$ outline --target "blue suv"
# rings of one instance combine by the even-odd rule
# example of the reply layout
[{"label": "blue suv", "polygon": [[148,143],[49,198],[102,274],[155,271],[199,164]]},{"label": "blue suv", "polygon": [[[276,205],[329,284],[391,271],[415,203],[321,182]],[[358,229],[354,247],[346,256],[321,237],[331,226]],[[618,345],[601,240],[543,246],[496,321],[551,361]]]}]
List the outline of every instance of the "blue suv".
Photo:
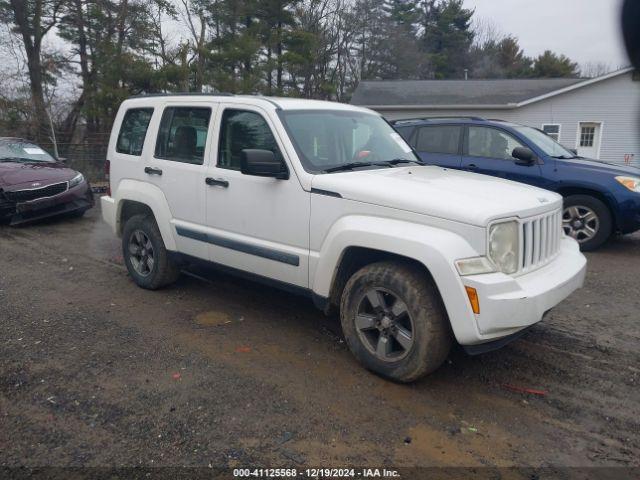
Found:
[{"label": "blue suv", "polygon": [[445,167],[470,171],[517,181],[557,192],[564,197],[563,230],[580,243],[582,250],[592,250],[602,245],[615,232],[626,234],[640,229],[640,169],[612,164],[580,157],[538,129],[499,120],[488,120],[475,117],[443,118],[400,120],[391,123],[416,151],[424,162]]}]

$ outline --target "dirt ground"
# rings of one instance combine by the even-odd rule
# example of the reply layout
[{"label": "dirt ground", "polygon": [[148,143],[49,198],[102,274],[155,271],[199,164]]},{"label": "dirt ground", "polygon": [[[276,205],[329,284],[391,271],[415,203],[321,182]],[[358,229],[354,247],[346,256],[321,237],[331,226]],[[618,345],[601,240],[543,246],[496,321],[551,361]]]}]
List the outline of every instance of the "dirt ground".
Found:
[{"label": "dirt ground", "polygon": [[[456,347],[442,369],[412,385],[397,385],[367,372],[354,361],[340,335],[338,320],[324,317],[309,300],[200,267],[183,276],[175,286],[155,293],[137,288],[128,277],[122,262],[119,242],[101,220],[98,207],[79,220],[50,221],[22,228],[0,226],[0,466],[188,466],[337,467],[341,466],[590,467],[640,467],[640,235],[617,238],[599,252],[588,254],[589,272],[585,287],[571,296],[525,336],[499,351],[472,358]],[[521,393],[520,388],[540,389],[545,395]]]}]

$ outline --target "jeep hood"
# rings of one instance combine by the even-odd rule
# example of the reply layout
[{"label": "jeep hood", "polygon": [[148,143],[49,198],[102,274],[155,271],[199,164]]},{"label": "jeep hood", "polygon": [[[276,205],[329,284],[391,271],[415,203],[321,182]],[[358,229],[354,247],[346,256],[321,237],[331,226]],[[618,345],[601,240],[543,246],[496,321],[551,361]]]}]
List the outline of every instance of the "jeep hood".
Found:
[{"label": "jeep hood", "polygon": [[432,166],[415,166],[353,171],[319,175],[315,176],[312,182],[312,188],[338,193],[346,199],[378,205],[480,226],[485,226],[490,220],[516,216],[524,218],[559,208],[562,204],[562,197],[552,192],[515,182],[483,175]]}]

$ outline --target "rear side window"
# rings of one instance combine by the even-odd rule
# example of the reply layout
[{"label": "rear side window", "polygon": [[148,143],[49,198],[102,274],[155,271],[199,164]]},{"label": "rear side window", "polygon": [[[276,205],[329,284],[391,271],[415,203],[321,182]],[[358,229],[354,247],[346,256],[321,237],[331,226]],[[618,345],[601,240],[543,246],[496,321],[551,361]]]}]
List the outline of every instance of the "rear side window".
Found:
[{"label": "rear side window", "polygon": [[269,126],[263,117],[256,112],[230,109],[226,109],[223,113],[220,135],[218,158],[218,167],[236,170],[241,170],[241,150],[246,149],[259,149],[272,151],[279,160],[282,156]]},{"label": "rear side window", "polygon": [[167,107],[163,113],[156,144],[155,157],[157,158],[191,164],[202,165],[204,161],[204,152],[206,144],[209,123],[212,109],[204,107]]},{"label": "rear side window", "polygon": [[459,146],[462,129],[460,126],[446,125],[441,126],[433,126],[423,127],[419,129],[416,145],[416,150],[421,152],[449,154],[457,154],[459,151]]},{"label": "rear side window", "polygon": [[149,123],[153,114],[153,108],[138,108],[127,110],[123,119],[118,137],[116,148],[116,152],[130,155],[141,156],[145,139]]}]

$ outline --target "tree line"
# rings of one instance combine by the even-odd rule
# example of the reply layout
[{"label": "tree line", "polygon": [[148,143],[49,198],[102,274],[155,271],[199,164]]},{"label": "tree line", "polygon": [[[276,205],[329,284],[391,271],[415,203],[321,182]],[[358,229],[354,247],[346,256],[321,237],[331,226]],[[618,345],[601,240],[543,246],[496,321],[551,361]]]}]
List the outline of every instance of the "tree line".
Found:
[{"label": "tree line", "polygon": [[539,77],[571,77],[580,75],[578,65],[565,56],[548,51],[534,59],[526,56],[514,36],[500,34],[489,24],[474,20],[474,11],[465,7],[462,0],[0,0],[0,18],[6,27],[1,39],[4,52],[13,55],[17,69],[0,73],[0,135],[18,134],[53,143],[68,144],[81,129],[85,136],[107,132],[120,102],[133,94],[186,91],[222,92],[276,95],[347,101],[360,80],[394,79],[524,78]]}]

